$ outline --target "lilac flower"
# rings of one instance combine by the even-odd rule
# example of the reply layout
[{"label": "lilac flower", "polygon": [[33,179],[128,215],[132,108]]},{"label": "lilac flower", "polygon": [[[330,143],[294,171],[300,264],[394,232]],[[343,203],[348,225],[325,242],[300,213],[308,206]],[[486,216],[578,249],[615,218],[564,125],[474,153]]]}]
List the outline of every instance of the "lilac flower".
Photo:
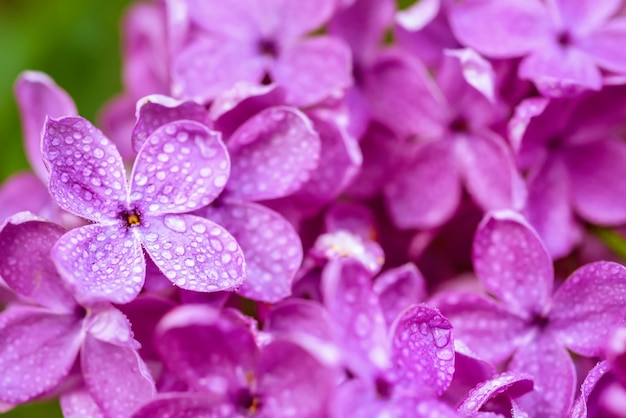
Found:
[{"label": "lilac flower", "polygon": [[311,105],[350,85],[350,51],[341,41],[330,36],[303,37],[307,33],[317,29],[329,19],[334,10],[335,0],[311,1],[293,0],[277,1],[261,5],[254,1],[215,1],[171,0],[169,4],[171,36],[185,40],[180,50],[174,51],[172,69],[172,95],[195,99],[202,102],[212,99],[238,82],[261,83],[265,76],[286,88],[288,103],[298,105]]},{"label": "lilac flower", "polygon": [[484,210],[521,207],[525,199],[525,190],[506,143],[491,127],[501,118],[494,86],[495,78],[491,65],[471,50],[449,51],[445,67],[438,74],[439,87],[434,85],[422,63],[406,53],[399,51],[387,52],[385,60],[379,59],[372,83],[377,82],[378,89],[371,89],[372,114],[374,118],[394,131],[399,142],[392,157],[397,158],[389,179],[383,190],[389,214],[396,227],[430,229],[441,225],[452,217],[460,204],[463,184],[474,201]]},{"label": "lilac flower", "polygon": [[[291,224],[275,211],[254,202],[284,197],[298,191],[307,181],[318,162],[320,143],[319,135],[312,129],[311,122],[302,112],[287,106],[273,106],[248,115],[245,111],[241,117],[235,110],[228,115],[244,119],[233,130],[225,129],[226,143],[230,156],[231,170],[229,180],[217,200],[210,205],[194,212],[198,216],[204,217],[227,228],[241,246],[246,258],[247,279],[237,291],[241,295],[263,301],[275,302],[291,294],[291,283],[303,257],[300,240]],[[161,96],[151,96],[144,99],[138,110],[138,120],[133,132],[133,140],[135,148],[141,147],[151,133],[163,124],[180,118],[193,119],[206,123],[206,113],[203,107],[193,102],[180,102]]]},{"label": "lilac flower", "polygon": [[259,348],[248,326],[237,313],[227,310],[220,312],[202,305],[187,305],[173,310],[163,318],[158,328],[156,342],[166,367],[178,376],[196,393],[170,394],[159,397],[145,406],[133,416],[137,418],[160,416],[166,411],[180,415],[193,411],[194,415],[240,417],[256,416],[263,417],[281,417],[298,416],[314,418],[323,416],[328,396],[335,382],[335,374],[298,345],[290,342],[276,339]]},{"label": "lilac flower", "polygon": [[[0,365],[3,371],[0,381],[0,400],[9,403],[22,403],[52,390],[70,375],[72,367],[79,355],[84,385],[81,397],[88,403],[93,405],[100,415],[128,417],[134,409],[154,396],[154,382],[137,352],[138,344],[133,338],[129,323],[122,313],[108,303],[78,304],[56,271],[49,254],[53,244],[64,234],[64,229],[58,225],[38,220],[28,213],[21,213],[9,219],[0,230],[0,275],[20,299],[0,314]],[[64,412],[73,417],[68,398],[76,396],[73,392],[61,396]]]},{"label": "lilac flower", "polygon": [[530,413],[538,417],[564,416],[573,402],[575,379],[574,364],[565,348],[584,356],[597,356],[602,353],[605,341],[612,328],[626,319],[623,307],[626,300],[626,268],[613,262],[597,262],[581,267],[552,295],[554,278],[551,259],[537,235],[519,215],[505,210],[487,216],[479,227],[474,240],[473,257],[476,274],[488,290],[504,304],[482,295],[450,291],[437,296],[436,304],[454,325],[457,338],[466,343],[471,350],[488,360],[499,363],[513,356],[508,367],[510,371],[525,372],[533,376],[536,391],[520,399],[520,404]]},{"label": "lilac flower", "polygon": [[209,204],[222,190],[229,175],[229,160],[224,146],[216,134],[197,122],[181,121],[168,124],[156,130],[139,151],[128,186],[121,157],[111,142],[87,121],[78,117],[48,120],[43,140],[43,155],[50,168],[50,192],[60,207],[96,223],[71,230],[60,239],[53,249],[53,258],[62,275],[67,278],[81,296],[87,299],[106,299],[119,303],[129,302],[140,292],[145,278],[145,264],[142,246],[165,275],[179,287],[199,291],[214,291],[237,287],[244,279],[244,259],[238,244],[227,231],[213,222],[185,213]]},{"label": "lilac flower", "polygon": [[469,1],[454,5],[450,12],[451,26],[458,39],[463,43],[490,57],[497,58],[524,57],[519,68],[519,78],[532,80],[543,94],[550,96],[574,95],[584,89],[601,90],[603,83],[602,69],[623,74],[626,70],[626,55],[620,46],[626,39],[626,21],[620,16],[614,17],[621,7],[619,0],[581,1],[552,0],[545,2],[537,0],[517,0],[504,3],[496,0],[482,1]]},{"label": "lilac flower", "polygon": [[580,226],[575,215],[591,223],[601,225],[620,225],[626,222],[626,149],[622,136],[625,117],[623,96],[626,91],[622,86],[605,87],[602,92],[591,94],[575,99],[564,99],[541,103],[534,100],[523,102],[518,109],[518,117],[512,120],[510,128],[521,142],[517,143],[519,168],[528,172],[528,197],[525,212],[530,222],[538,231],[554,258],[566,256],[580,239]]}]

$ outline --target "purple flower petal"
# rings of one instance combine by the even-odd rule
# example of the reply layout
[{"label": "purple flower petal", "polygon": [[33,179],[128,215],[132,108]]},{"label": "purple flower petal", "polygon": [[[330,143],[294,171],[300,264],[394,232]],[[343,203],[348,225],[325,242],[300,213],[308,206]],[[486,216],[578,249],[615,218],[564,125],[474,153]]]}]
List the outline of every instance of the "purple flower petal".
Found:
[{"label": "purple flower petal", "polygon": [[534,390],[518,399],[519,405],[533,417],[565,417],[573,402],[575,389],[576,379],[574,364],[567,351],[550,336],[540,336],[527,345],[520,348],[513,358],[508,368],[511,372],[527,373],[532,376],[534,383]]},{"label": "purple flower petal", "polygon": [[0,314],[0,378],[0,401],[15,404],[26,402],[51,389],[67,376],[76,358],[83,338],[81,330],[81,320],[71,315],[58,315],[43,309],[16,305],[9,308]]},{"label": "purple flower petal", "polygon": [[604,376],[610,369],[608,362],[604,361],[599,363],[591,370],[589,372],[585,378],[580,388],[580,394],[576,400],[570,412],[569,417],[572,418],[584,418],[588,417],[587,404],[591,393],[602,376]]},{"label": "purple flower petal", "polygon": [[287,339],[300,345],[325,364],[334,365],[338,363],[340,354],[335,342],[335,337],[332,320],[328,313],[319,303],[302,299],[288,299],[272,307],[272,308],[264,323],[264,330],[283,339]]},{"label": "purple flower petal", "polygon": [[508,58],[522,55],[534,49],[543,47],[545,42],[552,38],[552,27],[546,6],[538,0],[515,0],[504,3],[496,0],[457,3],[451,8],[450,23],[454,33],[461,43],[467,45],[488,56],[498,58]]},{"label": "purple flower petal", "polygon": [[511,313],[505,308],[484,296],[468,293],[449,292],[439,295],[433,302],[441,312],[454,326],[455,339],[462,341],[481,358],[498,364],[509,357],[516,349],[527,328],[527,324],[525,320]]},{"label": "purple flower petal", "polygon": [[160,217],[151,217],[146,228],[138,228],[138,233],[145,248],[151,258],[168,279],[181,288],[196,291],[207,292],[232,289],[240,285],[245,277],[245,265],[243,253],[237,242],[227,230],[212,221],[193,215],[182,214],[178,215],[167,215]]},{"label": "purple flower petal", "polygon": [[293,417],[296,410],[299,417],[314,418],[324,415],[329,396],[336,383],[336,374],[330,369],[326,367],[300,346],[288,341],[275,340],[261,349],[258,367],[258,388],[262,396],[262,404],[261,409],[264,416],[280,418]]},{"label": "purple flower petal", "polygon": [[471,389],[479,384],[488,380],[496,374],[496,369],[493,364],[479,357],[468,348],[464,343],[457,339],[454,340],[455,354],[454,375],[449,387],[443,395],[444,399],[451,405],[460,405],[467,396]]},{"label": "purple flower petal", "polygon": [[478,412],[488,401],[501,394],[505,393],[512,397],[517,397],[533,389],[533,381],[530,376],[522,373],[516,373],[504,372],[480,384],[473,390],[469,394],[463,403],[456,409],[461,413],[467,416],[473,416],[472,414]]},{"label": "purple flower petal", "polygon": [[69,231],[58,240],[52,250],[52,257],[59,272],[74,289],[79,300],[107,300],[117,303],[126,303],[135,298],[142,288],[145,278],[145,262],[140,243],[131,232],[123,227],[99,225],[95,224],[81,227]]},{"label": "purple flower petal", "polygon": [[604,0],[600,2],[592,0],[578,0],[576,3],[565,0],[553,0],[554,9],[563,24],[567,27],[576,28],[577,33],[586,33],[600,26],[620,9],[621,3],[619,0]]},{"label": "purple flower petal", "polygon": [[398,389],[403,393],[410,396],[424,396],[441,395],[449,386],[453,376],[455,353],[452,335],[452,324],[435,309],[424,305],[414,305],[404,311],[395,321],[390,330],[393,373],[397,379],[396,384]]},{"label": "purple flower petal", "polygon": [[[184,305],[169,312],[162,320],[158,327],[155,343],[165,365],[180,378],[193,388],[220,396],[226,395],[230,389],[238,389],[245,381],[246,375],[255,372],[255,364],[258,353],[257,346],[247,325],[204,305]],[[210,356],[207,352],[210,347]]]},{"label": "purple flower petal", "polygon": [[83,418],[87,417],[94,418],[106,418],[105,416],[85,387],[81,386],[79,388],[63,393],[60,397],[60,404],[63,415],[66,418]]},{"label": "purple flower petal", "polygon": [[533,81],[541,93],[547,96],[553,97],[570,96],[580,93],[583,89],[600,90],[602,86],[602,76],[593,59],[586,54],[573,48],[564,49],[558,45],[547,45],[536,51],[525,58],[519,66],[519,77],[523,79],[529,79]]},{"label": "purple flower petal", "polygon": [[387,324],[390,326],[396,318],[403,310],[416,303],[422,302],[427,297],[426,288],[426,283],[419,269],[412,263],[406,264],[386,271],[379,276],[374,283],[373,288],[374,292],[378,294],[381,307],[384,313]]},{"label": "purple flower petal", "polygon": [[88,121],[80,117],[66,117],[58,120],[48,119],[43,136],[42,150],[43,156],[50,170],[49,190],[53,198],[64,210],[97,222],[110,221],[117,219],[118,205],[126,203],[127,197],[125,182],[126,174],[120,154],[112,143],[96,128]]},{"label": "purple flower petal", "polygon": [[573,215],[570,202],[570,181],[564,166],[560,161],[553,161],[545,164],[540,171],[529,177],[528,184],[528,198],[525,213],[529,221],[539,234],[551,255],[555,259],[567,255],[580,238]]},{"label": "purple flower petal", "polygon": [[166,124],[152,133],[139,151],[130,181],[130,198],[136,205],[139,210],[151,215],[169,213],[182,213],[191,211],[207,205],[221,193],[228,179],[230,167],[228,153],[217,132],[211,131],[205,126],[197,122],[184,120]]},{"label": "purple flower petal", "polygon": [[130,348],[116,345],[99,340],[91,336],[87,336],[85,340],[81,354],[81,364],[86,386],[94,400],[105,416],[129,417],[133,411],[153,398],[156,393],[155,385],[146,366],[135,350]]},{"label": "purple flower petal", "polygon": [[[237,41],[225,42],[221,39],[203,38],[188,46],[174,57],[172,67],[172,93],[178,97],[184,97],[201,103],[209,101],[228,89],[233,87],[237,82],[243,81],[254,83],[262,79],[265,69],[265,58],[258,54],[257,46],[253,43]],[[238,26],[239,29],[247,26]]]},{"label": "purple flower petal", "polygon": [[626,321],[626,268],[619,264],[611,262],[596,262],[582,267],[575,271],[558,290],[555,294],[549,317],[549,326],[554,334],[566,347],[579,354],[587,356],[601,356],[604,351],[608,339],[615,327]]},{"label": "purple flower petal", "polygon": [[332,121],[327,118],[311,115],[315,130],[319,133],[321,144],[320,164],[311,174],[310,179],[291,197],[286,200],[296,205],[298,211],[306,216],[318,212],[321,208],[337,198],[346,188],[357,174],[362,163],[362,156],[357,141],[349,136]]},{"label": "purple flower petal", "polygon": [[138,104],[137,113],[137,121],[132,131],[132,145],[134,150],[138,152],[150,135],[160,127],[168,123],[184,119],[196,121],[208,126],[208,113],[204,106],[192,101],[180,101],[166,96],[158,95],[150,95],[140,100]]},{"label": "purple flower petal", "polygon": [[517,170],[512,156],[503,138],[484,130],[473,135],[463,136],[457,139],[457,154],[467,189],[470,194],[479,205],[486,210],[509,209],[520,209],[524,206],[526,195],[526,190],[522,179]]},{"label": "purple flower petal", "polygon": [[552,261],[536,232],[530,227],[520,215],[507,211],[491,212],[484,218],[475,235],[473,246],[473,257],[476,274],[489,290],[503,300],[512,312],[525,317],[544,313],[552,292],[554,277]]},{"label": "purple flower petal", "polygon": [[473,50],[469,48],[464,49],[448,50],[444,52],[447,57],[457,62],[464,81],[480,93],[490,102],[495,104],[496,100],[496,75],[490,62],[483,58]]},{"label": "purple flower petal", "polygon": [[4,180],[0,187],[0,222],[2,222],[11,215],[24,211],[28,211],[39,216],[46,218],[52,218],[51,207],[56,207],[51,198],[46,186],[32,172],[20,172]]},{"label": "purple flower petal", "polygon": [[40,221],[23,213],[7,220],[0,232],[0,275],[7,285],[21,297],[47,307],[56,312],[64,312],[71,313],[77,304],[57,272],[50,256],[51,249],[54,244],[65,232],[64,228],[52,223]]},{"label": "purple flower petal", "polygon": [[302,246],[299,236],[290,223],[277,213],[261,205],[248,202],[220,201],[219,205],[210,206],[197,213],[202,215],[222,226],[230,232],[240,245],[245,257],[246,265],[246,279],[236,293],[255,300],[273,303],[291,295],[291,285],[296,273],[302,262]]},{"label": "purple flower petal", "polygon": [[206,393],[164,393],[143,406],[132,414],[132,418],[164,418],[168,417],[207,418],[215,418],[219,417],[228,418],[237,418],[242,417],[238,412],[234,410],[233,405],[229,403],[208,398]]},{"label": "purple flower petal", "polygon": [[[325,23],[332,15],[336,7],[336,0],[270,0],[266,7],[261,7],[261,19],[266,23],[271,22],[276,25],[275,31],[277,37],[289,40],[299,37],[317,29]],[[277,26],[275,22],[281,22]]]},{"label": "purple flower petal", "polygon": [[384,191],[386,204],[395,225],[400,228],[420,228],[429,229],[440,225],[449,219],[457,208],[461,197],[461,190],[454,150],[447,141],[433,141],[419,146],[410,162],[409,166],[404,168],[386,187]]},{"label": "purple flower petal", "polygon": [[593,223],[616,225],[626,222],[626,145],[616,140],[604,140],[573,147],[568,150],[565,158],[567,169],[573,185],[571,189],[574,205],[577,212],[586,220]]},{"label": "purple flower petal", "polygon": [[164,315],[177,305],[171,300],[157,297],[147,294],[143,294],[129,303],[118,307],[133,325],[133,336],[141,345],[139,353],[144,360],[158,360],[158,355],[154,343],[154,336],[156,327],[158,323]]},{"label": "purple flower petal", "polygon": [[62,89],[46,74],[34,71],[27,71],[20,74],[15,85],[15,96],[20,112],[26,152],[32,169],[41,181],[46,182],[48,178],[48,172],[42,160],[41,143],[41,136],[47,117],[75,116],[77,112],[74,102],[66,92]]},{"label": "purple flower petal", "polygon": [[136,99],[130,96],[123,95],[114,98],[107,102],[99,112],[97,123],[105,134],[116,146],[122,158],[126,162],[132,162],[136,156],[136,152],[133,148],[132,143],[129,139],[131,135],[136,122],[135,114],[136,106]]},{"label": "purple flower petal", "polygon": [[335,389],[333,396],[329,405],[329,411],[330,417],[335,418],[353,417],[354,418],[370,418],[380,416],[401,416],[401,408],[388,399],[379,397],[374,386],[370,383],[360,379],[352,379],[342,384]]},{"label": "purple flower petal", "polygon": [[283,197],[296,191],[309,179],[313,170],[317,167],[321,146],[319,136],[314,130],[310,121],[304,114],[294,108],[280,106],[266,109],[244,123],[232,136],[227,143],[231,158],[232,169],[227,189],[228,195],[248,200],[262,200]]},{"label": "purple flower petal", "polygon": [[581,50],[591,56],[596,63],[603,68],[620,73],[626,72],[626,56],[623,49],[620,47],[626,34],[626,19],[620,17],[605,23],[602,27],[592,32],[582,45],[579,46]]},{"label": "purple flower petal", "polygon": [[344,360],[353,373],[366,378],[372,377],[379,369],[384,369],[390,365],[390,360],[388,356],[387,331],[383,314],[376,296],[371,287],[372,274],[356,261],[347,258],[330,261],[325,267],[322,277],[322,284],[325,304],[329,313],[337,325],[338,338],[346,356]]},{"label": "purple flower petal", "polygon": [[351,55],[349,47],[339,39],[328,36],[319,36],[311,38],[304,39],[292,45],[281,53],[271,74],[279,84],[285,87],[287,94],[286,99],[288,103],[302,107],[313,105],[335,94],[340,94],[352,84],[351,69]]}]

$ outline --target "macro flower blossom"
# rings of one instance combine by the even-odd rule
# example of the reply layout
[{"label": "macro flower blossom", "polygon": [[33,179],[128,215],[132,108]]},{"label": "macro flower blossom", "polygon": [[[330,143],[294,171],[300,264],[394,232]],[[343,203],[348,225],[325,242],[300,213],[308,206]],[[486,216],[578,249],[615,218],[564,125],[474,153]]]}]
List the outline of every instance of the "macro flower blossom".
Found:
[{"label": "macro flower blossom", "polygon": [[519,400],[525,410],[537,417],[556,417],[565,415],[573,403],[576,378],[573,361],[566,349],[583,356],[600,356],[611,330],[626,319],[623,307],[626,300],[626,268],[613,262],[598,262],[583,266],[574,272],[553,295],[554,275],[551,258],[534,230],[517,214],[505,211],[488,214],[476,232],[473,249],[474,266],[479,280],[499,301],[482,294],[457,291],[445,291],[436,296],[435,304],[454,326],[456,338],[464,342],[474,352],[493,363],[500,363],[512,357],[507,370],[527,373],[532,376],[535,383],[535,391]]},{"label": "macro flower blossom", "polygon": [[213,222],[187,213],[210,203],[223,189],[229,175],[229,159],[224,146],[217,136],[202,125],[192,121],[173,122],[153,132],[139,152],[128,183],[120,155],[113,144],[86,120],[77,116],[47,121],[42,147],[44,159],[50,168],[50,192],[59,205],[67,211],[95,222],[69,231],[58,241],[53,250],[53,258],[62,275],[68,279],[81,295],[89,299],[104,299],[119,303],[127,302],[136,297],[143,285],[145,277],[145,263],[143,248],[163,273],[179,287],[199,291],[214,291],[238,287],[244,278],[244,259],[238,244],[228,232]]}]

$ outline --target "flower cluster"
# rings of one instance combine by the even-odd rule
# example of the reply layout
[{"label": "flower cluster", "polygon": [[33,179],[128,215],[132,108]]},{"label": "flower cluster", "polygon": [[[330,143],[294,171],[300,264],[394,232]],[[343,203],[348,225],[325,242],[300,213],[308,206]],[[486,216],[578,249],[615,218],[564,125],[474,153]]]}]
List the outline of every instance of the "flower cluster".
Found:
[{"label": "flower cluster", "polygon": [[626,4],[619,0],[421,0],[401,11],[394,0],[158,0],[131,6],[124,21],[124,92],[103,107],[97,127],[79,115],[73,100],[45,74],[28,70],[18,78],[15,89],[31,171],[15,174],[0,186],[0,409],[44,398],[58,397],[65,417],[256,417],[357,418],[470,417],[539,418],[626,417],[626,268],[618,263],[626,224]]}]

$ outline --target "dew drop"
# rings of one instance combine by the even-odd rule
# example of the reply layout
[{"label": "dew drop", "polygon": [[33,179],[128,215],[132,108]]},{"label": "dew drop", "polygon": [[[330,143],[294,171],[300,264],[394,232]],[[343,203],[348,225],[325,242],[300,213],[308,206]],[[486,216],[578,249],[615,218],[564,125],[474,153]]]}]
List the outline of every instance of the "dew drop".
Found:
[{"label": "dew drop", "polygon": [[187,227],[186,223],[185,223],[184,219],[174,215],[170,215],[165,217],[164,222],[167,227],[176,232],[178,232],[182,233],[186,231]]}]

